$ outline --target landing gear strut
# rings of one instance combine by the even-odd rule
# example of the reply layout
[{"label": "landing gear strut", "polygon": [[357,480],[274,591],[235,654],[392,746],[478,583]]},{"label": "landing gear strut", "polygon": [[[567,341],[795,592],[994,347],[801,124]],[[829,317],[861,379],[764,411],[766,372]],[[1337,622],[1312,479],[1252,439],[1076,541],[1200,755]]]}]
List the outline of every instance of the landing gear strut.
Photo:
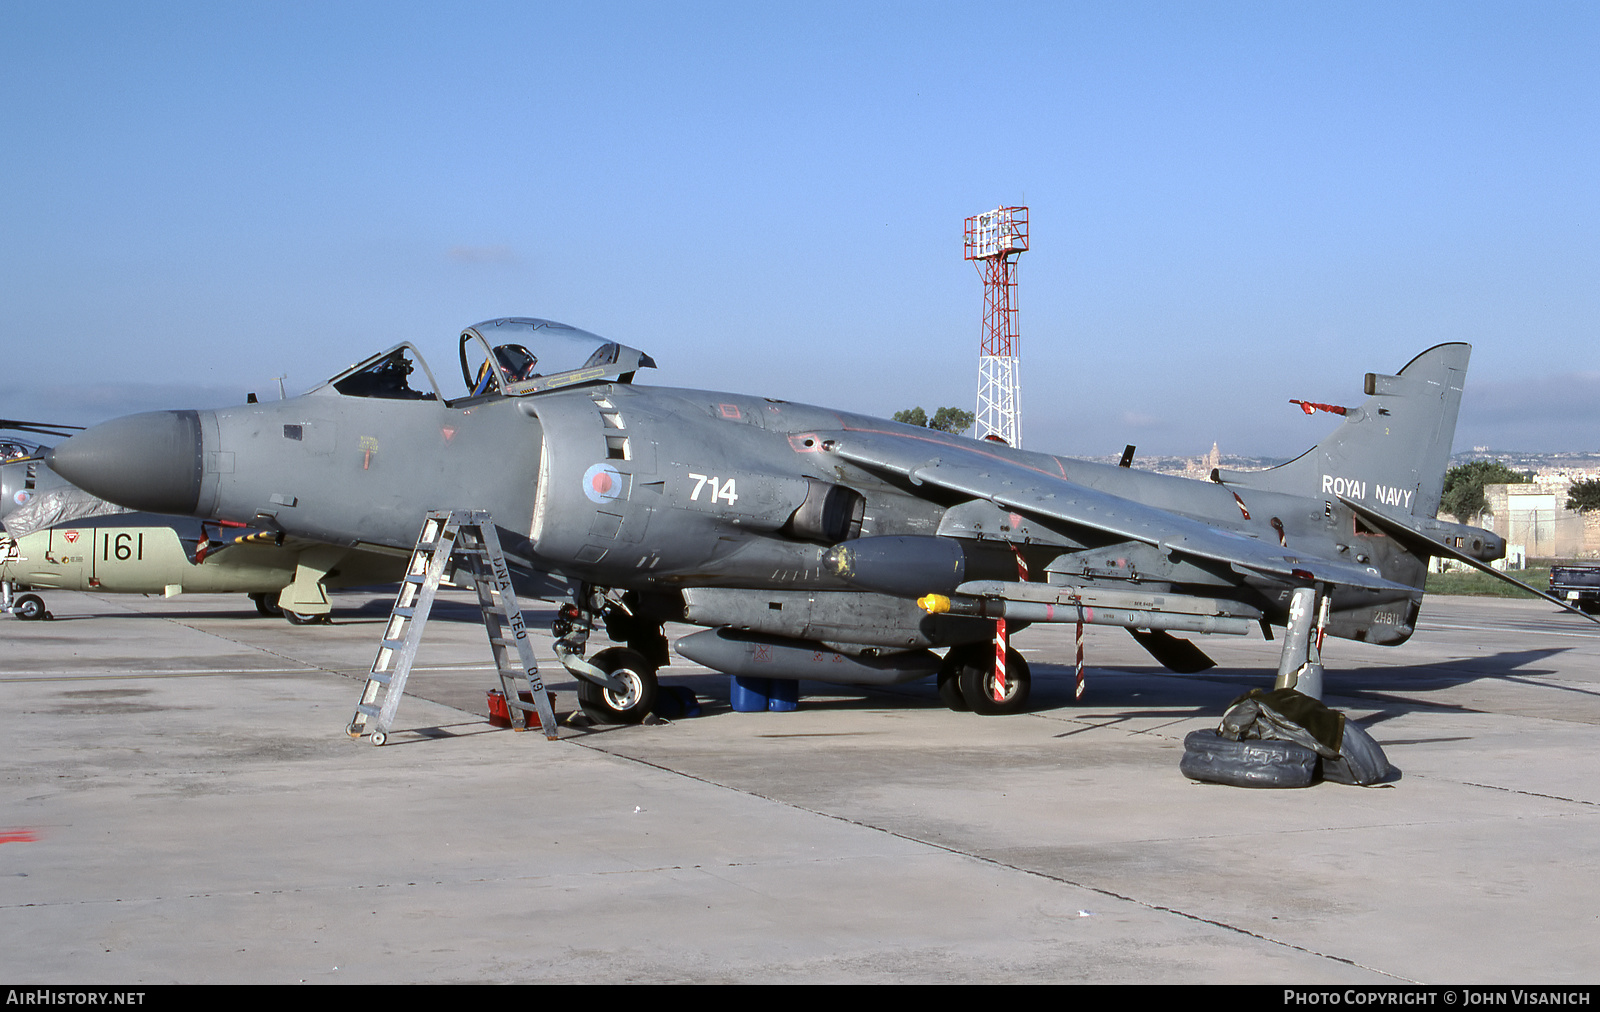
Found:
[{"label": "landing gear strut", "polygon": [[1331,598],[1322,584],[1312,587],[1300,587],[1292,593],[1280,662],[1275,688],[1292,688],[1312,698],[1321,699],[1323,692],[1323,668],[1320,655],[1320,648],[1330,609]]},{"label": "landing gear strut", "polygon": [[41,620],[53,617],[46,609],[42,598],[32,593],[15,594],[15,584],[11,581],[0,581],[0,614],[10,613],[20,620]]},{"label": "landing gear strut", "polygon": [[643,721],[654,707],[658,691],[657,666],[638,651],[627,648],[611,648],[596,654],[592,661],[583,658],[589,635],[607,607],[605,595],[599,588],[581,587],[574,603],[562,606],[552,627],[554,637],[553,650],[565,669],[577,679],[579,701],[585,715],[600,724],[634,724]]}]

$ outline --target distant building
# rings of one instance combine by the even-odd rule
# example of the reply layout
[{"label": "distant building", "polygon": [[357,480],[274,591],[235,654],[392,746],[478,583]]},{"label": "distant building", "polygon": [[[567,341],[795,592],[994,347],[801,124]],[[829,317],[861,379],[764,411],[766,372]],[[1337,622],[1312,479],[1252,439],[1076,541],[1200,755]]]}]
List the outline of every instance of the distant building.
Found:
[{"label": "distant building", "polygon": [[1588,477],[1585,473],[1537,473],[1532,484],[1491,484],[1483,486],[1487,507],[1481,525],[1506,539],[1509,556],[1520,546],[1528,558],[1572,558],[1600,556],[1600,515],[1585,516],[1564,507],[1573,481]]},{"label": "distant building", "polygon": [[1221,456],[1218,444],[1214,442],[1210,453],[1196,458],[1190,458],[1183,468],[1182,472],[1184,476],[1206,481],[1212,473],[1221,465]]}]

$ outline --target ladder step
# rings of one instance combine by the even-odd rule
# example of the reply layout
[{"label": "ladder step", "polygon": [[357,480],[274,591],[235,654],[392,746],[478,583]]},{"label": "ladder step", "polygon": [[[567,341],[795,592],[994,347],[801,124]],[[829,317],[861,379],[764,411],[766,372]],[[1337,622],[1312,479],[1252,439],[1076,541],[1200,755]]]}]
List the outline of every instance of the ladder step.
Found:
[{"label": "ladder step", "polygon": [[[352,732],[373,717],[392,723],[437,589],[443,581],[470,575],[503,688],[515,698],[514,685],[525,684],[530,690],[541,683],[527,641],[509,634],[515,615],[518,628],[524,624],[515,592],[496,585],[494,573],[505,572],[505,561],[489,514],[481,511],[430,511],[411,557],[387,625],[381,634],[379,647],[363,695],[380,698],[359,704],[351,724]],[[531,703],[508,699],[512,710],[533,714],[546,711],[547,738],[556,739],[548,692]],[[374,744],[381,744],[384,736],[374,733]],[[531,725],[539,723],[531,717],[525,723]]]}]

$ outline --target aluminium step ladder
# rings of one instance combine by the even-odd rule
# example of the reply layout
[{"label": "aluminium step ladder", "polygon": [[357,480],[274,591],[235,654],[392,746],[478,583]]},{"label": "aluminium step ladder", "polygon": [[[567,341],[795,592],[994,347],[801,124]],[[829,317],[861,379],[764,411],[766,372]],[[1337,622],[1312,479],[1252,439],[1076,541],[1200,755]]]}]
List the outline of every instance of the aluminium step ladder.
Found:
[{"label": "aluminium step ladder", "polygon": [[[522,711],[526,728],[533,714],[549,740],[557,739],[556,718],[540,677],[505,559],[489,512],[476,510],[429,511],[403,578],[362,696],[346,732],[353,738],[369,732],[373,745],[385,745],[439,585],[454,560],[462,560],[473,577],[483,621],[509,711]],[[521,702],[518,689],[526,685],[532,702]]]}]

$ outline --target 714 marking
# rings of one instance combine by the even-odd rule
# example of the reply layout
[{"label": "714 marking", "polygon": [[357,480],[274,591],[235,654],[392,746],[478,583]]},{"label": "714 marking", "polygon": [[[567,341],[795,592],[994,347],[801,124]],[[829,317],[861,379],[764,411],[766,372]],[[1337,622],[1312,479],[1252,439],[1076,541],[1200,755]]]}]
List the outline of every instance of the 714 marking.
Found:
[{"label": "714 marking", "polygon": [[707,484],[711,486],[710,502],[724,501],[731,505],[736,504],[738,497],[735,490],[735,479],[731,478],[721,483],[718,476],[710,476],[694,473],[689,473],[688,477],[696,479],[697,483],[691,497],[691,501],[698,501],[699,496]]}]

